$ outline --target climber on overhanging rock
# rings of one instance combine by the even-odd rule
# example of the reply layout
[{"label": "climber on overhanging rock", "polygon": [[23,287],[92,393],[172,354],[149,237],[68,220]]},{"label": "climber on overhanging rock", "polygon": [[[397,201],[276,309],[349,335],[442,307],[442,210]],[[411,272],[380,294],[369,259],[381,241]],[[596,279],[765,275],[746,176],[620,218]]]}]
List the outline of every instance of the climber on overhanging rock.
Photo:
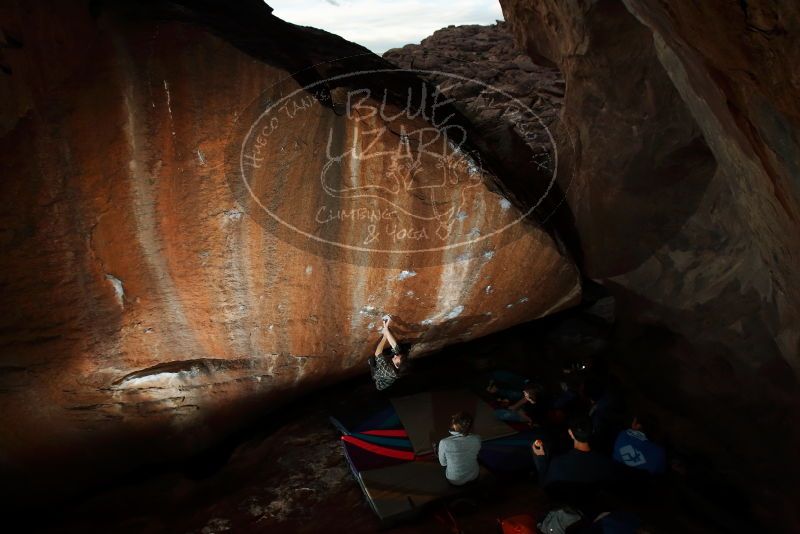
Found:
[{"label": "climber on overhanging rock", "polygon": [[[369,358],[369,363],[372,377],[378,390],[383,390],[389,387],[406,371],[408,363],[408,355],[406,351],[401,348],[389,329],[389,325],[391,321],[391,317],[387,314],[383,319],[382,337],[376,348],[374,355]],[[391,348],[385,351],[385,347],[387,340]]]}]

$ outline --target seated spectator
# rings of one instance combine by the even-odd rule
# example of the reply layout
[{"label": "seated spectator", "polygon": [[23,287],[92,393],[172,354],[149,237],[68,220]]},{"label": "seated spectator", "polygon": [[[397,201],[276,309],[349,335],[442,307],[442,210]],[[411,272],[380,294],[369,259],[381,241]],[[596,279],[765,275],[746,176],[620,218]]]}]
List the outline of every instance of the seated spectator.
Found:
[{"label": "seated spectator", "polygon": [[460,412],[452,416],[450,430],[451,436],[441,440],[436,448],[439,461],[441,465],[446,467],[445,476],[450,483],[457,486],[463,485],[478,478],[480,471],[477,459],[481,446],[481,437],[471,433],[473,419],[471,415],[465,412]]},{"label": "seated spectator", "polygon": [[615,476],[615,470],[614,465],[610,458],[592,450],[589,442],[592,432],[592,422],[587,416],[580,416],[572,420],[569,425],[568,433],[573,442],[573,448],[568,452],[551,458],[544,449],[543,443],[539,440],[535,441],[532,447],[540,483],[544,487],[559,482],[593,485],[611,481]]},{"label": "seated spectator", "polygon": [[554,400],[554,408],[563,410],[567,410],[573,406],[578,397],[574,389],[568,381],[561,381],[559,384],[559,391]]},{"label": "seated spectator", "polygon": [[627,466],[646,471],[652,474],[663,474],[666,470],[665,452],[663,448],[649,439],[649,436],[655,435],[657,422],[653,416],[644,414],[633,418],[630,428],[619,433],[616,439],[613,449],[613,456],[614,460]]},{"label": "seated spectator", "polygon": [[584,385],[584,394],[589,403],[589,410],[588,414],[592,422],[592,430],[594,434],[603,427],[611,418],[612,407],[610,398],[603,383],[597,379],[588,379]]},{"label": "seated spectator", "polygon": [[522,391],[530,381],[526,378],[513,372],[501,370],[496,370],[490,373],[490,379],[486,391],[498,400],[502,402],[512,403],[520,400],[523,395]]},{"label": "seated spectator", "polygon": [[546,420],[547,414],[551,407],[551,405],[543,387],[539,384],[528,384],[523,390],[521,399],[507,408],[509,409],[499,409],[495,410],[495,416],[502,421],[517,422],[524,422],[530,424],[543,424]]},{"label": "seated spectator", "polygon": [[580,379],[566,369],[562,371],[561,379],[558,390],[553,399],[553,409],[560,410],[566,412],[572,411],[579,399]]},{"label": "seated spectator", "polygon": [[611,454],[613,443],[618,432],[625,424],[619,415],[612,397],[602,380],[593,378],[587,380],[584,385],[584,393],[589,403],[589,414],[592,424],[592,444],[596,450]]}]

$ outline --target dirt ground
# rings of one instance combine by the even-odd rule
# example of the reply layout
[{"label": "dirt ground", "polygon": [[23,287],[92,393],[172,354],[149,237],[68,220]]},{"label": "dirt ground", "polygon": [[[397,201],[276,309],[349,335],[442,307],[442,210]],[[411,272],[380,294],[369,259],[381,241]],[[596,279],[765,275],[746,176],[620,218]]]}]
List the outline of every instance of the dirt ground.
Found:
[{"label": "dirt ground", "polygon": [[[365,501],[343,455],[338,432],[328,423],[328,417],[340,403],[373,402],[381,398],[366,374],[361,378],[315,393],[276,412],[265,414],[260,423],[221,443],[217,448],[180,466],[160,466],[134,473],[127,480],[111,481],[108,487],[36,517],[27,517],[28,531],[55,532],[173,533],[198,534],[268,532],[306,533],[331,532],[366,533],[380,531],[381,525]],[[559,354],[549,344],[530,342],[542,334],[539,326],[526,325],[465,345],[452,347],[440,355],[420,361],[402,388],[415,390],[473,381],[488,368],[506,368],[548,381],[570,355]],[[476,506],[449,508],[444,504],[433,508],[413,523],[397,526],[391,532],[404,533],[484,533],[497,532],[497,518],[524,513],[538,516],[546,512],[550,504],[531,476],[523,476],[518,481],[498,484],[489,496],[479,499]],[[619,508],[636,511],[646,526],[642,532],[717,532],[729,529],[714,522],[715,513],[668,475],[645,502],[614,504]]]}]

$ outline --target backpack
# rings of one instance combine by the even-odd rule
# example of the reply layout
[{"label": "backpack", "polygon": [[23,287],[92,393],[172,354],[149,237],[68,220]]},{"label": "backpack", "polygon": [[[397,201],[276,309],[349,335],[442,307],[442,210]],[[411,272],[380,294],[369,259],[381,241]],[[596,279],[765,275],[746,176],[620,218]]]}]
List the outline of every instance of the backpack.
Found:
[{"label": "backpack", "polygon": [[576,523],[582,520],[582,515],[576,510],[569,508],[559,508],[550,511],[538,525],[539,530],[545,534],[566,534],[567,528]]}]

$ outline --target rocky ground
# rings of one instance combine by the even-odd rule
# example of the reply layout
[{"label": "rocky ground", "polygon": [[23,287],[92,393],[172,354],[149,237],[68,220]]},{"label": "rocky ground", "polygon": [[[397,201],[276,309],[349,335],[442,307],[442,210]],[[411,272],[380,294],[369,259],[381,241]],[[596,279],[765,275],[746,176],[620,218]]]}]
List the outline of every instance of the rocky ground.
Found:
[{"label": "rocky ground", "polygon": [[[326,419],[338,405],[376,400],[379,395],[366,377],[311,395],[277,412],[263,415],[259,423],[208,452],[182,464],[161,465],[109,482],[92,494],[51,509],[46,515],[32,513],[24,520],[30,531],[51,533],[113,531],[119,533],[171,533],[201,534],[265,532],[316,533],[321,531],[365,533],[376,532],[380,526],[348,468],[340,448],[339,435]],[[558,365],[594,354],[606,346],[609,328],[589,314],[549,324],[545,327],[530,324],[446,351],[441,357],[421,363],[407,388],[418,388],[430,384],[464,383],[487,366],[501,366],[545,377],[554,374]],[[725,516],[691,495],[677,478],[667,479],[651,501],[645,503],[615,502],[617,506],[636,511],[644,520],[647,532],[657,533],[718,531],[728,526],[713,515]],[[516,482],[500,485],[491,497],[480,502],[478,508],[450,510],[463,532],[481,534],[494,531],[497,518],[522,513],[540,514],[547,510],[550,503],[532,479],[524,478]],[[449,532],[451,523],[443,506],[431,510],[417,521],[391,530],[400,534]]]}]

